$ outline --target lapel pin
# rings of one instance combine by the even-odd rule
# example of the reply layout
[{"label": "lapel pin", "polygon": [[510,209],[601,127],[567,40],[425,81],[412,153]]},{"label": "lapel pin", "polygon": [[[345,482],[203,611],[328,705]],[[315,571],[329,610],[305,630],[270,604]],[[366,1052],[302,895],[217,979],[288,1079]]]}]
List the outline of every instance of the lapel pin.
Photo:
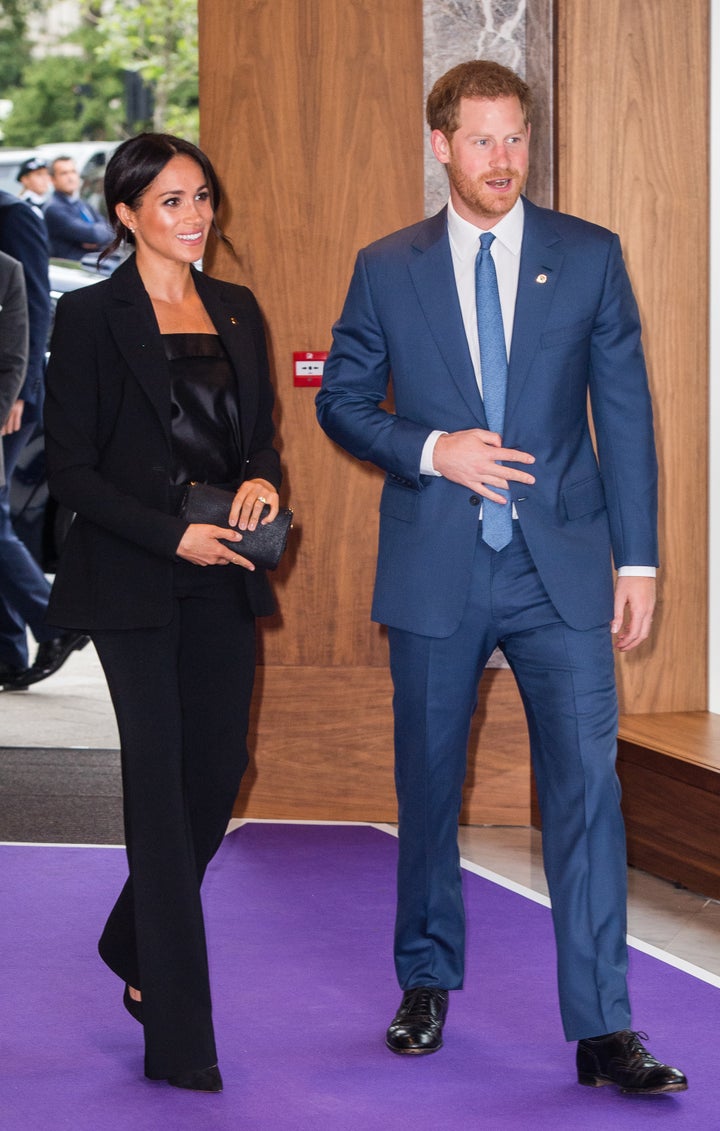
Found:
[{"label": "lapel pin", "polygon": [[548,281],[548,277],[546,273],[541,273],[536,276],[535,282],[539,284],[544,284]]},{"label": "lapel pin", "polygon": [[236,317],[232,316],[231,315],[230,320],[231,324],[236,325],[237,325],[237,321]]}]

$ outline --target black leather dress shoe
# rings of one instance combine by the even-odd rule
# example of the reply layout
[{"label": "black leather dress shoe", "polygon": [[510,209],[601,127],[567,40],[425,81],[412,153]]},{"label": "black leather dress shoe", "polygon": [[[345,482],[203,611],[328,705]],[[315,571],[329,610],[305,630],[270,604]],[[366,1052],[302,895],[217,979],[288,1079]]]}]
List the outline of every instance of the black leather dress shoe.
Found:
[{"label": "black leather dress shoe", "polygon": [[223,1091],[223,1082],[219,1069],[217,1065],[204,1069],[189,1072],[168,1078],[168,1083],[175,1087],[196,1091],[216,1093]]},{"label": "black leather dress shoe", "polygon": [[421,1055],[433,1053],[442,1047],[442,1030],[447,1015],[449,994],[447,990],[430,987],[418,987],[404,991],[400,1006],[387,1031],[386,1038],[386,1046],[397,1054]]},{"label": "black leather dress shoe", "polygon": [[20,667],[9,663],[0,662],[0,687],[4,690],[24,690],[24,688],[15,688],[13,685],[27,673],[29,669]]},{"label": "black leather dress shoe", "polygon": [[579,1041],[577,1052],[578,1079],[581,1084],[598,1087],[607,1084],[615,1084],[626,1094],[653,1094],[683,1091],[687,1089],[687,1079],[680,1070],[661,1063],[646,1050],[640,1039],[647,1040],[647,1035],[629,1030],[623,1030],[603,1036]]},{"label": "black leather dress shoe", "polygon": [[21,690],[45,679],[57,672],[66,661],[73,651],[83,649],[89,641],[88,636],[78,632],[67,632],[57,637],[39,644],[33,664],[26,670],[13,679],[6,682],[6,690]]}]

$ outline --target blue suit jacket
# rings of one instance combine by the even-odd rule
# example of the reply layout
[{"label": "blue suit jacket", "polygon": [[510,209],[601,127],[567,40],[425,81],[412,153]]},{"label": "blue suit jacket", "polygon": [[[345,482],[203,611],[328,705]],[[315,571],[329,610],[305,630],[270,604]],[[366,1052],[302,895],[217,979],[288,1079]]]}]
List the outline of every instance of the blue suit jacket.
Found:
[{"label": "blue suit jacket", "polygon": [[114,237],[112,228],[87,201],[75,200],[66,194],[55,191],[45,207],[44,214],[50,241],[51,256],[79,261],[92,249],[84,245],[94,245],[99,250],[111,243]]},{"label": "blue suit jacket", "polygon": [[[535,485],[511,484],[511,493],[526,542],[549,596],[566,623],[579,630],[610,622],[613,606],[612,554],[616,566],[657,564],[657,471],[650,400],[637,310],[616,234],[573,217],[525,203],[525,221],[509,372],[503,445],[533,453]],[[476,546],[479,499],[471,491],[444,478],[420,475],[421,450],[430,431],[488,427],[468,350],[454,279],[445,208],[438,215],[382,239],[359,253],[345,306],[333,332],[333,342],[317,403],[320,423],[332,439],[360,459],[371,461],[388,473],[383,491],[373,618],[388,625],[430,636],[448,636],[458,628],[465,605]],[[599,453],[596,459],[588,417],[589,392]],[[391,374],[395,412],[382,407]]]}]

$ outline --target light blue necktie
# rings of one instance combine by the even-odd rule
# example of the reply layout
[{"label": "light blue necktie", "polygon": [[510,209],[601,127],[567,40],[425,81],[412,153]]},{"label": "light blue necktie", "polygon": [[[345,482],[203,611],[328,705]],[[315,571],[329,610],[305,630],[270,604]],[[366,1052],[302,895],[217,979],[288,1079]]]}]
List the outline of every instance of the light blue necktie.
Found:
[{"label": "light blue necktie", "polygon": [[[503,435],[507,378],[507,358],[504,332],[495,267],[490,250],[495,235],[486,231],[480,238],[480,248],[475,263],[477,316],[480,351],[483,401],[489,429]],[[482,538],[494,550],[501,550],[512,540],[512,511],[510,502],[504,505],[483,499]],[[491,488],[509,498],[509,493],[502,488]]]}]

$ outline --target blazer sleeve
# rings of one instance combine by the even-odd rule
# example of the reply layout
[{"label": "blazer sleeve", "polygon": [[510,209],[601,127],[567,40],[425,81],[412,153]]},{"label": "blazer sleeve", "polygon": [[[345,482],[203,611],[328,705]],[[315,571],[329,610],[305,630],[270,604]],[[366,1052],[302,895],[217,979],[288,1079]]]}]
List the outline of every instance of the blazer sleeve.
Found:
[{"label": "blazer sleeve", "polygon": [[382,406],[388,394],[390,363],[386,332],[377,311],[366,252],[360,251],[342,313],[333,330],[333,344],[324,367],[323,385],[316,399],[318,421],[329,437],[357,458],[375,464],[391,475],[419,489],[427,479],[419,473],[422,451],[430,431],[427,427],[392,413]]},{"label": "blazer sleeve", "polygon": [[140,496],[118,488],[118,466],[126,464],[133,459],[131,446],[114,454],[115,475],[105,469],[109,461],[103,436],[109,426],[107,421],[101,421],[102,384],[108,378],[109,346],[103,318],[98,316],[98,306],[79,291],[63,296],[58,304],[48,369],[45,408],[45,440],[49,490],[59,501],[85,519],[160,556],[172,558],[188,524],[183,520],[143,501]]},{"label": "blazer sleeve", "polygon": [[27,294],[29,325],[29,353],[26,377],[21,393],[23,399],[34,404],[42,401],[44,367],[51,313],[48,271],[48,241],[44,223],[25,202],[19,201],[4,211],[2,250],[22,263]]},{"label": "blazer sleeve", "polygon": [[257,410],[245,466],[244,479],[263,479],[273,484],[277,491],[280,486],[282,478],[279,454],[273,445],[275,430],[273,420],[274,394],[270,378],[266,338],[261,314],[257,303],[251,292],[246,291],[250,305],[249,315],[257,363]]},{"label": "blazer sleeve", "polygon": [[627,565],[658,565],[657,513],[658,509],[658,467],[655,447],[652,406],[642,345],[640,317],[624,262],[619,239],[613,234],[604,282],[591,342],[589,387],[599,461],[609,519],[615,568]]},{"label": "blazer sleeve", "polygon": [[0,261],[5,284],[0,284],[0,427],[4,425],[25,378],[28,356],[28,314],[25,283],[21,264],[10,257],[2,255]]}]

